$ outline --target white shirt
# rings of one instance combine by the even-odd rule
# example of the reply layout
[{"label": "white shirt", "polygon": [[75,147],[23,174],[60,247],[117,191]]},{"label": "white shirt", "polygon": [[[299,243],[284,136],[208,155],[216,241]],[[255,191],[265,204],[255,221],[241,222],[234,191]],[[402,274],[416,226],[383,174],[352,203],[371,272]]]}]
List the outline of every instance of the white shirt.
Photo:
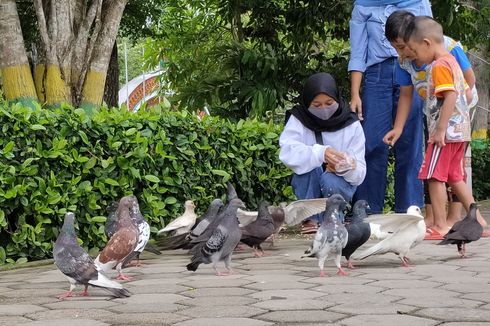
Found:
[{"label": "white shirt", "polygon": [[357,121],[340,130],[332,132],[322,132],[323,145],[316,144],[315,132],[305,127],[295,116],[291,115],[279,139],[280,150],[279,159],[296,173],[300,175],[307,173],[320,166],[324,163],[324,154],[326,149],[330,147],[338,151],[346,152],[354,156],[356,160],[356,168],[347,172],[342,177],[349,183],[355,186],[359,185],[363,182],[366,173],[365,152],[365,138],[361,124]]}]

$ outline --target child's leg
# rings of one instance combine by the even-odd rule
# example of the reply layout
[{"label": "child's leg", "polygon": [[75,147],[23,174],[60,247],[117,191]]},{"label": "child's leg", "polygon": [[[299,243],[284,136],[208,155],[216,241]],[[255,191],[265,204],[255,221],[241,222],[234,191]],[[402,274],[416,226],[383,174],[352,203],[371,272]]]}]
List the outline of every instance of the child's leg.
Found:
[{"label": "child's leg", "polygon": [[[475,202],[474,198],[473,197],[470,192],[468,187],[464,181],[457,181],[459,182],[450,183],[453,192],[454,192],[461,202],[466,211],[467,212],[468,212],[470,204]],[[487,223],[480,213],[480,210],[477,210],[477,219],[482,226],[485,227],[487,226]]]},{"label": "child's leg", "polygon": [[425,209],[425,218],[424,220],[427,228],[431,228],[434,224],[434,221],[432,209],[428,187],[428,180],[423,180],[424,185]]},{"label": "child's leg", "polygon": [[452,191],[451,187],[448,186],[448,212],[446,222],[447,223],[449,227],[451,227],[457,222],[462,219],[461,218],[462,214],[462,209],[463,207],[459,199]]},{"label": "child's leg", "polygon": [[446,187],[444,182],[439,181],[435,179],[429,179],[428,183],[429,191],[431,202],[434,221],[432,228],[438,232],[443,235],[447,233],[448,229],[446,222],[446,212],[445,208],[446,204]]}]

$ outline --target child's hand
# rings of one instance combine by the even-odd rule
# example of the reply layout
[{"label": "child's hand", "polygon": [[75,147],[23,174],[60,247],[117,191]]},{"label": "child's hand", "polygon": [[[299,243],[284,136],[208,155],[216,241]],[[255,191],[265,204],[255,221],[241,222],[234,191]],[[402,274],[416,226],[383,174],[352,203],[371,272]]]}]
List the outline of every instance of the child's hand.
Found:
[{"label": "child's hand", "polygon": [[445,138],[446,130],[437,128],[435,132],[431,135],[428,142],[430,143],[434,143],[435,145],[439,147],[443,147],[446,145],[445,142]]},{"label": "child's hand", "polygon": [[388,145],[393,146],[400,137],[402,133],[402,130],[396,129],[391,129],[383,138],[383,142]]}]

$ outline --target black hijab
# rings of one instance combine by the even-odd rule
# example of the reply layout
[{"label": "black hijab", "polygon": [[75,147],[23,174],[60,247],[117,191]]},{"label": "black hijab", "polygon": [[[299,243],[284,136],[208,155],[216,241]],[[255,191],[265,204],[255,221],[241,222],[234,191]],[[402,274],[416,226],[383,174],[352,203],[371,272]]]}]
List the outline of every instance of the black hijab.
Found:
[{"label": "black hijab", "polygon": [[[316,73],[308,78],[305,83],[300,99],[300,103],[290,110],[290,114],[294,115],[305,127],[315,132],[321,132],[328,131],[330,132],[337,131],[346,127],[358,120],[357,115],[350,110],[350,108],[345,101],[341,98],[334,78],[329,73]],[[309,112],[308,109],[314,98],[321,93],[323,93],[329,96],[339,103],[339,106],[336,112],[327,120],[320,119]]]}]

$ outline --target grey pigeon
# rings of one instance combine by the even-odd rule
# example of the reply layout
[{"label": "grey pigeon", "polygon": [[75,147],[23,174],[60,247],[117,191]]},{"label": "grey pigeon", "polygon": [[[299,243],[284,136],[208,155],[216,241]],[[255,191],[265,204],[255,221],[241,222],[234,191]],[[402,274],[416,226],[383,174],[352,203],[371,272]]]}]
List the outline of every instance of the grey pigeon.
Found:
[{"label": "grey pigeon", "polygon": [[344,223],[346,229],[348,233],[348,239],[347,243],[345,247],[342,251],[342,255],[347,259],[347,267],[352,270],[354,267],[350,260],[350,256],[361,246],[370,238],[371,233],[371,229],[369,224],[364,222],[364,220],[367,216],[366,209],[370,209],[367,201],[363,200],[358,200],[353,206],[352,211],[352,215],[346,216]]},{"label": "grey pigeon", "polygon": [[121,270],[123,265],[126,261],[128,256],[133,255],[133,253],[138,244],[139,236],[139,232],[138,228],[131,218],[130,213],[132,202],[129,197],[123,197],[119,202],[117,211],[118,219],[118,225],[116,233],[112,236],[104,248],[97,257],[94,262],[103,271],[108,272],[114,268],[115,268],[118,273],[117,279],[124,280],[131,280],[131,278],[123,274]]},{"label": "grey pigeon", "polygon": [[229,181],[227,184],[227,201],[229,202],[233,199],[239,198],[234,187]]},{"label": "grey pigeon", "polygon": [[351,257],[354,259],[364,259],[372,255],[377,255],[391,252],[396,254],[400,259],[403,267],[409,267],[409,260],[407,256],[410,250],[423,241],[425,234],[426,226],[419,207],[415,206],[410,206],[405,214],[401,213],[389,214],[379,214],[371,215],[365,220],[370,223],[380,224],[381,231],[388,232],[388,236],[384,239],[373,246],[359,253],[355,252]]},{"label": "grey pigeon", "polygon": [[483,230],[482,225],[478,222],[476,214],[478,208],[476,203],[470,204],[468,213],[465,218],[455,223],[445,236],[443,240],[438,245],[449,244],[456,244],[459,252],[462,258],[466,257],[465,254],[466,250],[465,248],[465,244],[470,242],[480,240]]},{"label": "grey pigeon", "polygon": [[[238,220],[236,216],[236,212],[239,207],[245,208],[244,202],[237,198],[230,201],[226,209],[221,215],[223,215],[220,222],[216,227],[207,241],[198,243],[192,250],[194,254],[190,263],[186,266],[189,271],[196,271],[200,264],[205,264],[212,263],[217,276],[228,275],[232,272],[230,266],[231,258],[233,251],[239,242],[242,234],[241,229],[240,231]],[[227,270],[227,273],[222,273],[217,270],[217,262],[223,261]]]},{"label": "grey pigeon", "polygon": [[85,289],[80,295],[85,296],[89,295],[87,289],[89,285],[107,290],[112,296],[119,297],[130,297],[130,292],[123,288],[121,284],[111,280],[101,271],[97,268],[93,260],[83,248],[78,244],[74,226],[74,214],[70,212],[66,213],[63,226],[54,246],[53,254],[55,263],[58,268],[68,279],[70,283],[70,290],[66,293],[59,296],[60,300],[73,295],[73,291],[76,285],[84,285]]},{"label": "grey pigeon", "polygon": [[190,242],[195,239],[204,232],[204,231],[210,224],[215,218],[218,214],[220,209],[223,207],[223,203],[221,199],[214,199],[209,205],[207,210],[203,216],[197,219],[195,225],[192,227],[190,232],[183,234],[169,237],[158,241],[159,247],[163,250],[189,249],[193,246]]},{"label": "grey pigeon", "polygon": [[178,235],[183,234],[189,232],[192,227],[196,223],[197,216],[194,211],[196,206],[192,200],[187,200],[184,205],[185,205],[185,210],[183,214],[169,223],[169,224],[157,232],[157,236],[165,232],[174,231],[174,235]]},{"label": "grey pigeon", "polygon": [[273,233],[269,238],[271,242],[271,246],[274,246],[275,239],[278,235],[281,230],[282,230],[285,220],[285,211],[286,203],[282,202],[279,206],[271,206],[269,207],[269,211],[273,219],[275,228]]},{"label": "grey pigeon", "polygon": [[331,255],[334,259],[338,270],[337,274],[342,275],[348,275],[342,268],[340,262],[341,261],[342,249],[346,246],[348,239],[348,234],[346,229],[340,221],[340,211],[344,208],[347,203],[340,194],[335,194],[325,200],[326,202],[326,209],[323,217],[324,221],[318,229],[312,244],[302,257],[316,257],[319,259],[320,277],[325,276],[324,267],[325,260]]},{"label": "grey pigeon", "polygon": [[264,255],[264,252],[260,245],[270,236],[274,233],[275,229],[275,224],[271,214],[268,209],[270,205],[268,202],[264,201],[260,204],[258,212],[258,216],[256,220],[250,224],[242,228],[242,236],[240,241],[253,248],[253,255],[256,257],[260,257]]},{"label": "grey pigeon", "polygon": [[113,201],[106,209],[108,214],[105,226],[105,232],[107,236],[109,240],[112,236],[117,230],[117,222],[118,218],[116,213],[118,205],[118,201]]}]

